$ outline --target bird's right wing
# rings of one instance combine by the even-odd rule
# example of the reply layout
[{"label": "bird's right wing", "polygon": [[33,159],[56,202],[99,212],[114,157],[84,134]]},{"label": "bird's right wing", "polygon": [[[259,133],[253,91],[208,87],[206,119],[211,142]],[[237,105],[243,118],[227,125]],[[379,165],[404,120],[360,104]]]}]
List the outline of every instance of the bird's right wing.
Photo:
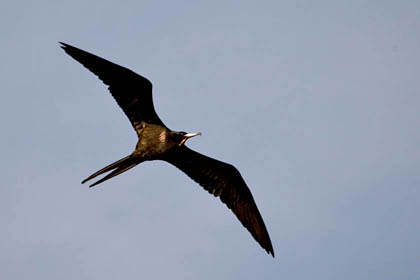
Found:
[{"label": "bird's right wing", "polygon": [[269,253],[274,257],[274,253],[270,238],[262,218],[259,212],[252,195],[244,180],[239,172],[234,166],[211,158],[194,151],[184,146],[172,150],[162,159],[177,167],[202,186],[207,191],[217,197],[231,209],[242,224],[251,234],[258,243]]},{"label": "bird's right wing", "polygon": [[92,54],[67,44],[61,43],[65,52],[84,66],[100,78],[105,84],[109,86],[109,90],[117,102],[129,119],[138,134],[143,122],[165,126],[159,118],[155,111],[152,98],[152,83],[147,79],[124,67],[118,65]]}]

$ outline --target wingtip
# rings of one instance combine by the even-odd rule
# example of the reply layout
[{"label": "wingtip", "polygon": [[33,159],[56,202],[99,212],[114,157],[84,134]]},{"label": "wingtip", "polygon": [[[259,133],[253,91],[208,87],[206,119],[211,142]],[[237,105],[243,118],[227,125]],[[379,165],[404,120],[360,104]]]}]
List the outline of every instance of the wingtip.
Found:
[{"label": "wingtip", "polygon": [[271,242],[270,240],[269,246],[266,250],[268,254],[270,254],[274,259],[275,257],[275,255],[273,247],[271,243]]},{"label": "wingtip", "polygon": [[68,51],[69,51],[73,49],[74,49],[76,48],[72,46],[63,42],[59,41],[59,44],[61,44],[60,46],[64,51],[68,53]]},{"label": "wingtip", "polygon": [[260,244],[266,252],[274,258],[275,258],[275,255],[273,247],[270,240],[269,239],[269,243],[264,245],[262,244]]}]

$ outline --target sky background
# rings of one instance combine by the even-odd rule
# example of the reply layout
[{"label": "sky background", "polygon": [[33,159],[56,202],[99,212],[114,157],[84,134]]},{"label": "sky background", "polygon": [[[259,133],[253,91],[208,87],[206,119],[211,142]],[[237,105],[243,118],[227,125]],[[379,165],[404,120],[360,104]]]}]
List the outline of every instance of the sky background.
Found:
[{"label": "sky background", "polygon": [[[415,280],[420,279],[420,9],[420,1],[41,1],[2,1],[0,5],[0,81],[1,85],[0,124],[2,129],[0,170],[2,179],[0,191],[0,279],[349,279]],[[265,253],[224,205],[175,168],[164,162],[148,162],[93,189],[79,183],[88,175],[132,152],[137,140],[132,127],[101,81],[58,48],[58,41],[63,41],[129,68],[153,81],[155,107],[162,120],[172,129],[192,132],[201,131],[203,136],[189,140],[188,146],[203,153],[235,165],[248,183],[269,231],[276,255],[274,259]]]}]

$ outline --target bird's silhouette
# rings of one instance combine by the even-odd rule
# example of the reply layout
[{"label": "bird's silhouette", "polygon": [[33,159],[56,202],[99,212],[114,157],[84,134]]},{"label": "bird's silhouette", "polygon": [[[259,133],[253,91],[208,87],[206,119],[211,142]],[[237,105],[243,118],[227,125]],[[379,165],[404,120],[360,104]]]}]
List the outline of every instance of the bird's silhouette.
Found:
[{"label": "bird's silhouette", "polygon": [[94,186],[124,172],[145,161],[156,160],[163,160],[175,166],[185,173],[210,193],[217,197],[230,208],[242,224],[265,250],[274,257],[274,253],[268,232],[250,191],[238,170],[231,165],[206,156],[192,150],[185,146],[186,140],[202,133],[190,133],[173,131],[167,128],[155,112],[152,97],[152,82],[130,70],[70,45],[60,42],[65,52],[92,72],[107,85],[112,95],[129,119],[138,137],[138,141],[134,151],[129,155],[101,169],[82,181],[82,184],[106,172],[111,172],[90,186]]}]

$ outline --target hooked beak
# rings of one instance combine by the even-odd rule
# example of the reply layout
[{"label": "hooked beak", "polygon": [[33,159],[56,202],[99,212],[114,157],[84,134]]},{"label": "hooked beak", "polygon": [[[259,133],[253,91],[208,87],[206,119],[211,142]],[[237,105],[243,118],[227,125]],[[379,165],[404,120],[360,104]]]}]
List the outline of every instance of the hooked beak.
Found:
[{"label": "hooked beak", "polygon": [[201,137],[202,133],[200,132],[196,132],[198,133],[188,133],[184,135],[184,139],[179,143],[179,146],[182,146],[189,138],[194,137],[200,135]]}]

